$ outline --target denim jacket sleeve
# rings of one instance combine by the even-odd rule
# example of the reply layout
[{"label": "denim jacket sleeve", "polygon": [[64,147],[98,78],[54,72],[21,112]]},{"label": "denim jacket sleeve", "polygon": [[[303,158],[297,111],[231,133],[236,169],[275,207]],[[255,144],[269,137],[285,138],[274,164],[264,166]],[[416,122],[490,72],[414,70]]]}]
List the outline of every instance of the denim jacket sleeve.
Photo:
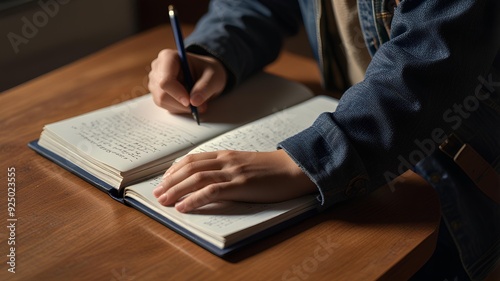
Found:
[{"label": "denim jacket sleeve", "polygon": [[335,113],[322,113],[310,128],[284,141],[280,145],[301,167],[317,185],[321,194],[322,207],[327,207],[356,195],[364,194],[390,181],[432,152],[457,123],[455,118],[467,118],[467,106],[462,106],[481,84],[478,78],[486,74],[499,50],[500,42],[500,2],[496,0],[458,0],[454,1],[438,0],[427,1],[413,0],[403,0],[396,9],[391,28],[391,39],[382,45],[375,54],[366,72],[365,80],[353,86],[344,93]]},{"label": "denim jacket sleeve", "polygon": [[219,59],[229,72],[229,85],[236,85],[277,58],[282,46],[283,38],[296,33],[302,21],[299,7],[296,1],[269,0],[265,1],[249,0],[211,0],[209,10],[205,16],[201,18],[192,34],[186,38],[187,50],[194,53],[211,55]]},{"label": "denim jacket sleeve", "polygon": [[[297,163],[318,187],[323,208],[351,197],[369,192],[395,178],[437,148],[437,143],[457,124],[455,120],[468,116],[462,105],[480,84],[478,77],[485,76],[500,46],[500,1],[496,0],[403,0],[396,9],[392,21],[390,39],[377,50],[366,72],[365,80],[345,91],[336,112],[321,114],[311,127],[279,144]],[[284,36],[295,33],[302,17],[296,1],[263,0],[259,1],[216,0],[211,2],[209,12],[199,22],[194,33],[186,39],[188,50],[200,53],[211,54],[220,59],[238,83],[277,57]]]}]

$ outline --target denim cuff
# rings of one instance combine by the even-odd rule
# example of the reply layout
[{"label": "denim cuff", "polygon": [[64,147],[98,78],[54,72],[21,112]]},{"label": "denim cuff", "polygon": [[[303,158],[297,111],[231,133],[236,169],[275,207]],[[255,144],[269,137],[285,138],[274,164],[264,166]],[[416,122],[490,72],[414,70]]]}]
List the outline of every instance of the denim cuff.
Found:
[{"label": "denim cuff", "polygon": [[369,179],[360,158],[341,129],[337,126],[332,125],[331,113],[322,113],[311,127],[279,143],[278,147],[284,149],[318,188],[321,205],[321,209],[327,208],[338,202],[344,201],[352,197],[363,195],[367,193],[369,189]]}]

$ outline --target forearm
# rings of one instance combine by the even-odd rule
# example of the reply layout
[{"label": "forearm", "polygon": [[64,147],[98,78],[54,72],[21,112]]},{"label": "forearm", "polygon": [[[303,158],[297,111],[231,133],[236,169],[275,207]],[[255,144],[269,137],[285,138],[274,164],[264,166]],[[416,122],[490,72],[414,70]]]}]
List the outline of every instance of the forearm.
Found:
[{"label": "forearm", "polygon": [[236,85],[255,72],[260,70],[275,59],[279,53],[284,37],[294,34],[301,23],[300,11],[295,1],[251,1],[217,0],[211,2],[208,13],[199,21],[194,32],[186,40],[187,50],[199,54],[211,55],[219,59],[228,71],[231,84]]}]

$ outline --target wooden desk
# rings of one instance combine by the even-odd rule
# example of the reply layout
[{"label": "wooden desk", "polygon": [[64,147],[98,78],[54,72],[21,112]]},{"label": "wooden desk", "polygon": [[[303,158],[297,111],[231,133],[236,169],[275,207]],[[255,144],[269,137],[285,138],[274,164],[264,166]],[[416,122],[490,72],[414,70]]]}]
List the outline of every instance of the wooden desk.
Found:
[{"label": "wooden desk", "polygon": [[[4,93],[0,94],[1,114],[1,132],[0,136],[2,197],[0,244],[1,267],[0,280],[159,280],[224,280],[228,279],[271,280],[364,280],[380,279],[401,280],[412,275],[426,260],[434,250],[439,218],[438,198],[420,177],[408,173],[392,193],[386,186],[367,197],[345,204],[341,204],[329,211],[252,245],[225,260],[216,257],[139,212],[114,201],[105,194],[27,148],[28,142],[39,137],[42,125],[132,98],[147,93],[147,75],[150,63],[162,48],[174,46],[169,28],[164,26],[136,36]],[[269,70],[318,89],[318,72],[312,59],[285,52]],[[15,178],[15,274],[8,273],[9,237],[6,202],[8,179]],[[15,175],[8,176],[9,167],[15,167]]]}]

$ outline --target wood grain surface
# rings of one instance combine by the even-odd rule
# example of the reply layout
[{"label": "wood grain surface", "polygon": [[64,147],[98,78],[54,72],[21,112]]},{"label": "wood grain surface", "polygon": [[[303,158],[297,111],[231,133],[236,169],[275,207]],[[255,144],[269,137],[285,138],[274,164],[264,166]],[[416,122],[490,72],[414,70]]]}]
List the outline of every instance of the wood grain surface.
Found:
[{"label": "wood grain surface", "polygon": [[[1,217],[4,225],[0,229],[0,280],[372,280],[376,279],[401,280],[410,277],[430,256],[434,248],[439,220],[439,202],[432,189],[420,177],[408,172],[401,177],[393,190],[383,187],[368,196],[344,203],[288,229],[251,245],[224,259],[214,256],[191,242],[139,212],[115,201],[94,187],[29,149],[27,143],[39,137],[43,125],[136,97],[147,93],[147,75],[150,63],[162,48],[175,47],[169,26],[162,26],[118,43],[76,62],[0,94],[0,113],[1,191]],[[286,50],[268,71],[305,84],[320,94],[319,75],[315,63],[310,57]],[[7,190],[8,180],[13,178],[15,183],[15,231],[8,230]],[[15,240],[15,273],[8,273],[10,248],[8,242]],[[8,168],[15,168],[15,175],[8,175]],[[193,28],[188,25],[183,33],[188,34]]]}]

